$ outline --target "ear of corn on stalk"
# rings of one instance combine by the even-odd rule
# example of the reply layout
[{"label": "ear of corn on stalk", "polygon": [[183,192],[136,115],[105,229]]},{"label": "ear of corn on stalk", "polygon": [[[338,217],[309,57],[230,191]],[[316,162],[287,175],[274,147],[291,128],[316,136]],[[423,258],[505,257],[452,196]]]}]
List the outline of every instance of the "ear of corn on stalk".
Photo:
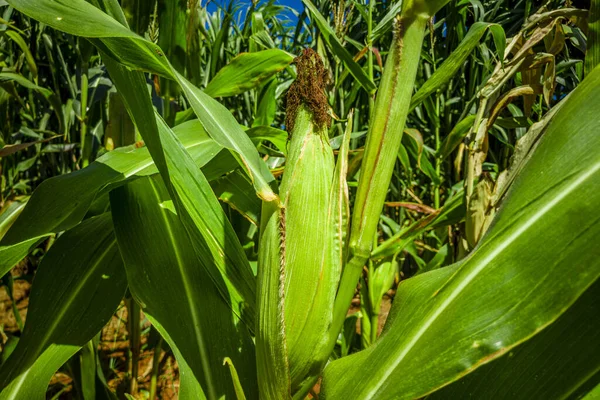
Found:
[{"label": "ear of corn on stalk", "polygon": [[[331,332],[333,306],[345,255],[345,242],[348,219],[348,192],[345,178],[348,137],[347,132],[336,169],[333,151],[329,143],[328,130],[330,119],[324,89],[326,73],[321,60],[313,50],[307,50],[295,60],[298,76],[288,93],[288,105],[286,123],[290,137],[288,156],[280,188],[281,203],[275,211],[272,205],[263,207],[263,225],[259,253],[259,298],[268,293],[260,302],[259,309],[257,347],[259,367],[259,380],[264,381],[260,391],[264,397],[284,394],[284,390],[275,388],[262,373],[268,374],[282,385],[290,385],[285,395],[302,399],[317,379],[331,351],[335,334]],[[288,368],[289,376],[285,377],[273,370],[276,364]],[[280,327],[276,330],[268,324],[268,320]],[[274,360],[284,352],[284,360]]]}]

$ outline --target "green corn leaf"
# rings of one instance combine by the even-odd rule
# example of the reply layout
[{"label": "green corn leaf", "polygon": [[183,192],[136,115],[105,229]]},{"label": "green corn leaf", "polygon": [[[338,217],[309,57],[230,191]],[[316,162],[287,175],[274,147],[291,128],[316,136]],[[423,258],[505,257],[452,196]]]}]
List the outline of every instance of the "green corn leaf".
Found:
[{"label": "green corn leaf", "polygon": [[29,70],[32,76],[33,80],[37,83],[38,79],[38,69],[34,58],[27,44],[23,38],[18,32],[12,30],[8,30],[4,33],[19,46],[25,55],[25,59],[29,68]]},{"label": "green corn leaf", "polygon": [[52,375],[74,354],[97,334],[108,321],[118,306],[126,289],[126,281],[121,258],[112,228],[111,215],[105,214],[86,221],[61,236],[47,253],[39,267],[33,283],[27,318],[23,334],[16,348],[0,369],[0,399],[28,399],[43,398]]},{"label": "green corn leaf", "polygon": [[[553,119],[543,139],[519,176],[515,180],[492,225],[475,250],[461,264],[417,276],[401,285],[397,297],[405,300],[394,305],[395,317],[388,323],[389,328],[377,343],[365,351],[331,363],[325,370],[323,386],[324,395],[333,398],[411,398],[420,397],[501,356],[550,325],[600,277],[599,249],[596,244],[600,230],[596,210],[600,197],[597,187],[600,183],[600,154],[588,150],[600,144],[598,107],[600,100],[600,69],[596,69],[572,94]],[[564,260],[568,260],[569,274],[563,274]]]},{"label": "green corn leaf", "polygon": [[379,38],[385,34],[392,28],[394,19],[399,15],[403,4],[403,0],[397,0],[389,9],[385,16],[380,20],[371,33],[371,41],[376,42]]},{"label": "green corn leaf", "polygon": [[343,46],[337,37],[335,32],[330,26],[327,21],[319,11],[315,5],[309,0],[302,0],[307,9],[309,10],[313,18],[314,22],[318,27],[321,34],[333,53],[338,57],[339,57],[346,67],[357,81],[369,94],[373,94],[376,90],[376,86],[357,62],[355,62],[352,56]]},{"label": "green corn leaf", "polygon": [[230,371],[234,387],[237,400],[247,400],[242,386],[240,382],[238,373],[232,361],[228,356],[224,360],[224,365],[227,365]]},{"label": "green corn leaf", "polygon": [[269,127],[274,122],[277,110],[277,88],[279,83],[277,78],[272,78],[269,82],[265,84],[260,92],[260,98],[252,125],[254,127],[261,126],[265,126]]},{"label": "green corn leaf", "polygon": [[153,326],[160,334],[167,343],[173,352],[177,361],[179,371],[180,379],[178,399],[185,400],[203,400],[207,399],[207,396],[200,384],[193,371],[186,361],[177,345],[168,332],[152,315],[146,313],[146,316]]},{"label": "green corn leaf", "polygon": [[402,144],[405,150],[412,160],[414,160],[413,165],[415,165],[432,180],[435,185],[440,185],[440,179],[435,170],[429,158],[429,154],[424,145],[423,138],[420,132],[415,129],[406,128],[402,137]]},{"label": "green corn leaf", "polygon": [[494,42],[496,49],[497,55],[502,66],[504,66],[504,60],[506,48],[506,35],[502,26],[497,24],[490,24],[488,28],[492,34]]},{"label": "green corn leaf", "polygon": [[197,255],[225,300],[252,330],[255,310],[255,293],[254,278],[247,258],[237,236],[205,177],[195,164],[164,120],[155,112],[147,92],[146,82],[142,73],[130,71],[106,57],[105,63],[115,85],[123,97],[131,117],[142,135],[169,191],[175,207],[190,236]]},{"label": "green corn leaf", "polygon": [[268,141],[275,145],[279,151],[280,151],[284,154],[287,154],[287,148],[288,134],[283,130],[268,126],[257,126],[247,130],[246,133],[251,139],[254,143],[258,144],[263,141]]},{"label": "green corn leaf", "polygon": [[[232,21],[233,7],[234,3],[230,1],[227,5],[227,10],[223,9],[224,13],[224,17],[219,30],[212,44],[211,54],[212,55],[210,62],[210,77],[214,77],[217,70],[218,64],[221,59],[220,55],[223,47],[227,42],[229,34],[231,19]],[[216,31],[218,26],[213,25],[213,29]]]},{"label": "green corn leaf", "polygon": [[492,32],[497,49],[497,52],[503,56],[505,49],[505,41],[504,32],[500,25],[482,22],[475,22],[469,29],[468,33],[458,46],[434,73],[421,87],[412,97],[410,108],[411,110],[418,106],[429,96],[434,93],[452,78],[456,75],[460,68],[464,66],[465,61],[477,46],[489,27]]},{"label": "green corn leaf", "polygon": [[143,70],[167,77],[178,82],[202,124],[210,136],[218,143],[231,150],[242,166],[250,175],[258,195],[269,202],[278,199],[270,186],[274,179],[249,139],[226,108],[193,85],[172,67],[160,47],[140,37],[115,20],[92,5],[82,0],[10,0],[10,4],[21,12],[56,29],[78,36],[87,37],[102,51],[112,58],[134,70]]},{"label": "green corn leaf", "polygon": [[20,200],[11,202],[5,205],[0,212],[0,239],[2,239],[6,233],[14,223],[25,207],[29,199],[30,198],[26,198]]},{"label": "green corn leaf", "polygon": [[243,53],[237,56],[227,65],[221,69],[209,83],[204,92],[208,95],[214,97],[224,97],[236,95],[258,87],[286,67],[292,62],[294,57],[285,51],[278,49],[270,49],[251,53]]},{"label": "green corn leaf", "polygon": [[585,64],[585,76],[589,75],[600,62],[600,0],[591,0],[589,9],[588,28],[586,47]]},{"label": "green corn leaf", "polygon": [[163,51],[166,57],[176,70],[183,72],[185,68],[186,62],[187,41],[186,38],[189,16],[186,15],[187,7],[186,3],[181,1],[170,1],[163,3],[164,9],[160,14],[159,19],[159,27],[158,44]]},{"label": "green corn leaf", "polygon": [[217,197],[223,202],[228,204],[251,222],[258,226],[261,207],[261,201],[254,193],[252,186],[246,175],[237,170],[211,183],[212,187]]},{"label": "green corn leaf", "polygon": [[155,174],[154,178],[141,178],[111,192],[111,206],[116,234],[125,263],[130,290],[144,312],[152,316],[168,332],[200,383],[208,398],[234,397],[234,390],[228,368],[223,365],[223,359],[228,356],[234,361],[244,388],[249,393],[254,393],[254,349],[249,332],[233,313],[215,286],[205,267],[201,268],[188,232],[175,212],[166,189],[159,176]]},{"label": "green corn leaf", "polygon": [[65,126],[65,117],[64,117],[62,105],[59,98],[49,89],[36,85],[23,76],[19,74],[8,72],[0,72],[0,82],[13,81],[28,89],[37,91],[39,93],[49,102],[54,111],[59,123],[59,130],[63,133]]},{"label": "green corn leaf", "polygon": [[107,150],[111,150],[135,143],[137,134],[133,122],[129,116],[123,102],[122,98],[119,93],[113,92],[109,94],[109,109],[108,114],[110,117],[110,122],[107,127],[104,137],[104,140]]},{"label": "green corn leaf", "polygon": [[225,107],[193,85],[182,76],[177,74],[178,80],[192,107],[206,130],[216,142],[233,151],[234,156],[239,161],[241,166],[248,172],[259,195],[264,201],[274,201],[278,198],[270,186],[274,179],[265,163],[259,156],[253,144],[232,115]]},{"label": "green corn leaf", "polygon": [[99,349],[101,335],[101,331],[89,342],[81,350],[79,356],[81,375],[81,384],[83,391],[84,400],[92,399],[107,400],[118,400],[117,395],[110,389],[101,365],[101,353]]},{"label": "green corn leaf", "polygon": [[522,398],[580,398],[598,382],[598,372],[600,368],[600,324],[597,317],[600,313],[600,308],[597,301],[600,295],[600,281],[597,281],[562,315],[551,325],[533,338],[518,346],[500,358],[478,369],[464,378],[436,392],[427,398],[433,400],[471,398],[500,398],[517,395]]},{"label": "green corn leaf", "polygon": [[600,396],[600,384],[599,384],[593,388],[588,394],[583,397],[583,400],[595,400],[599,398]]},{"label": "green corn leaf", "polygon": [[267,45],[263,47],[269,49],[275,47],[272,38],[269,36],[262,13],[258,11],[252,13],[252,21],[251,26],[252,34],[249,45],[250,52],[254,52],[259,51],[258,41],[256,40],[259,36],[265,38],[265,40],[260,40],[261,43],[266,43]]},{"label": "green corn leaf", "polygon": [[[83,219],[93,201],[113,188],[125,183],[128,179],[158,173],[147,147],[139,148],[128,146],[108,153],[80,171],[48,179],[41,184],[31,197],[29,206],[25,207],[20,216],[0,242],[0,275],[3,275],[27,254],[31,246],[50,235],[73,227]],[[215,179],[234,168],[232,162],[225,157],[225,165],[210,162],[214,157],[221,158],[222,147],[217,144],[205,134],[199,122],[195,121],[177,126],[174,130],[182,144],[194,159],[196,165],[203,168],[203,172],[211,179]]]},{"label": "green corn leaf", "polygon": [[444,140],[436,156],[442,159],[444,159],[448,157],[464,139],[470,130],[475,120],[475,115],[470,114],[459,122],[454,127]]},{"label": "green corn leaf", "polygon": [[[129,28],[129,25],[127,21],[123,10],[120,5],[118,0],[89,0],[89,2],[93,4],[100,9],[125,26]],[[142,11],[135,14],[143,14],[143,11],[139,10]],[[147,25],[142,28],[147,30]],[[146,13],[149,17],[150,12]],[[138,17],[142,17],[142,15],[137,15]],[[125,3],[130,3],[126,1]]]},{"label": "green corn leaf", "polygon": [[462,190],[448,199],[442,208],[435,213],[429,215],[396,232],[392,237],[382,243],[372,251],[371,258],[376,259],[380,259],[396,255],[423,233],[429,230],[447,226],[457,223],[464,219],[465,212],[464,199],[464,194]]}]

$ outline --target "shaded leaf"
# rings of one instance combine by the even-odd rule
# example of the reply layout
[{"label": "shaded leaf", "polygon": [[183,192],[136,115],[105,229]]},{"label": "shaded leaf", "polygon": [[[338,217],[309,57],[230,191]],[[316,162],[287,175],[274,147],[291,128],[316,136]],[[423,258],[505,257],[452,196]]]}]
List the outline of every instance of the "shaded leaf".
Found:
[{"label": "shaded leaf", "polygon": [[152,315],[169,334],[201,385],[208,398],[230,397],[235,394],[228,369],[223,366],[223,358],[228,357],[235,361],[245,388],[249,393],[253,393],[254,371],[254,350],[249,332],[232,312],[213,283],[214,278],[208,275],[206,266],[200,269],[198,265],[207,261],[198,259],[188,232],[172,208],[167,205],[170,200],[168,192],[158,175],[153,178],[141,178],[111,192],[111,205],[117,238],[125,263],[130,289],[145,313]]},{"label": "shaded leaf", "polygon": [[126,281],[121,258],[115,239],[109,213],[86,221],[61,236],[50,249],[41,262],[33,283],[27,318],[23,334],[15,350],[0,369],[0,399],[31,399],[44,397],[49,381],[58,368],[82,347],[92,339],[108,321],[118,306],[126,290]]}]

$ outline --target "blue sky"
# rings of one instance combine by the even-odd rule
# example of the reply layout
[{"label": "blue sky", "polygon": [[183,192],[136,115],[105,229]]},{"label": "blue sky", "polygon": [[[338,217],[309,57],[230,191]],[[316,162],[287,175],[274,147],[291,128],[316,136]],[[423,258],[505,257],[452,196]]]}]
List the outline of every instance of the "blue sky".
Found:
[{"label": "blue sky", "polygon": [[290,6],[300,11],[301,10],[304,8],[301,0],[278,0],[277,3]]},{"label": "blue sky", "polygon": [[[275,3],[278,4],[288,6],[293,8],[299,12],[301,12],[304,8],[301,0],[276,0]],[[230,0],[211,0],[208,7],[208,11],[213,11],[217,9],[217,4],[226,5]],[[237,4],[241,5],[242,10],[247,9],[251,3],[251,0],[235,0]],[[206,5],[206,0],[201,2]]]},{"label": "blue sky", "polygon": [[[304,7],[301,0],[276,0],[275,3],[292,7],[299,11],[303,10]],[[209,5],[209,10],[215,6],[215,3],[220,4],[227,4],[229,0],[211,0],[210,3],[214,3]],[[251,5],[251,0],[239,0],[235,2],[248,6],[250,3]],[[202,2],[206,5],[206,0]]]}]

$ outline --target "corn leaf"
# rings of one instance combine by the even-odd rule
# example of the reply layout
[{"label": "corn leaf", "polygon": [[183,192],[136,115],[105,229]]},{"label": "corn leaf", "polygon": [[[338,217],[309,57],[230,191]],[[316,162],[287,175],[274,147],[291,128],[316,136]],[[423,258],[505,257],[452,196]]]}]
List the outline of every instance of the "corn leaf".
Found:
[{"label": "corn leaf", "polygon": [[277,91],[279,83],[277,78],[272,78],[271,80],[264,84],[259,94],[260,98],[257,108],[254,120],[252,124],[253,127],[263,126],[270,127],[274,122],[277,111]]},{"label": "corn leaf", "polygon": [[139,179],[111,192],[111,206],[117,239],[124,259],[131,292],[146,314],[151,315],[167,331],[203,388],[207,398],[234,397],[234,390],[229,371],[223,364],[223,359],[228,356],[234,361],[245,390],[250,393],[254,393],[254,348],[249,332],[232,312],[228,304],[224,301],[207,272],[208,268],[199,268],[199,264],[206,262],[198,259],[189,235],[175,211],[167,190],[159,176]]},{"label": "corn leaf", "polygon": [[591,0],[589,9],[588,28],[586,47],[585,64],[585,74],[586,76],[591,73],[598,64],[600,64],[600,0]]},{"label": "corn leaf", "polygon": [[28,198],[17,201],[14,201],[6,204],[0,211],[0,239],[2,238],[14,223],[25,207],[29,199]]},{"label": "corn leaf", "polygon": [[0,369],[0,399],[28,399],[43,398],[50,380],[59,367],[97,334],[108,321],[118,306],[126,289],[126,281],[121,258],[112,228],[112,224],[109,213],[85,221],[60,237],[45,256],[34,279],[27,318],[23,334],[16,348]]},{"label": "corn leaf", "polygon": [[500,358],[478,369],[464,378],[433,394],[427,399],[496,398],[518,395],[523,398],[579,398],[597,383],[597,373],[600,369],[600,323],[597,317],[600,313],[600,307],[597,301],[600,295],[600,281],[596,281],[558,320],[533,338],[518,346]]},{"label": "corn leaf", "polygon": [[6,30],[4,34],[15,42],[21,49],[25,55],[25,59],[29,67],[30,72],[34,81],[37,82],[38,74],[38,69],[34,58],[27,44],[23,38],[18,32],[10,30]]},{"label": "corn leaf", "polygon": [[20,74],[9,72],[0,72],[0,83],[12,81],[28,89],[37,91],[39,93],[47,100],[53,109],[58,120],[60,132],[64,130],[65,124],[65,118],[60,100],[52,90],[42,87],[41,87],[30,81]]},{"label": "corn leaf", "polygon": [[284,154],[287,154],[287,148],[288,134],[283,130],[268,126],[257,126],[247,130],[246,132],[253,142],[257,143],[257,144],[263,141],[268,141],[275,145],[279,151],[280,151]]},{"label": "corn leaf", "polygon": [[389,9],[385,16],[381,19],[372,31],[371,36],[371,41],[375,42],[382,36],[389,31],[392,27],[394,19],[400,14],[403,2],[403,0],[397,0]]},{"label": "corn leaf", "polygon": [[[0,242],[0,275],[4,274],[26,255],[31,247],[40,240],[50,235],[73,227],[83,219],[93,201],[113,188],[125,183],[128,179],[154,174],[158,171],[146,147],[127,146],[108,153],[82,170],[48,179],[39,186],[32,196],[28,205]],[[174,130],[182,144],[194,159],[196,165],[203,168],[203,172],[211,179],[216,179],[224,172],[231,170],[235,166],[225,160],[225,166],[210,162],[215,156],[219,155],[222,148],[205,134],[199,122],[195,121],[177,126]]]},{"label": "corn leaf", "polygon": [[[466,260],[456,266],[426,273],[409,280],[400,286],[394,312],[397,316],[391,320],[389,328],[379,341],[367,350],[329,364],[324,373],[323,392],[329,398],[413,398],[420,397],[502,355],[548,326],[573,304],[600,275],[598,237],[600,230],[596,207],[600,199],[600,154],[589,150],[600,145],[600,116],[597,112],[600,100],[600,69],[596,69],[572,94],[553,119],[543,139],[525,168],[517,178],[486,235]],[[561,274],[567,259],[570,274]],[[419,290],[412,298],[410,292]]]},{"label": "corn leaf", "polygon": [[210,96],[215,97],[224,97],[236,95],[258,87],[286,67],[292,62],[294,57],[285,51],[278,49],[270,49],[251,53],[244,53],[237,56],[226,66],[221,69],[209,83],[204,92]]},{"label": "corn leaf", "polygon": [[454,77],[460,68],[464,66],[465,61],[477,46],[488,29],[492,32],[499,57],[503,58],[506,41],[503,30],[500,25],[483,22],[475,22],[469,29],[468,33],[459,45],[433,74],[419,89],[412,97],[410,108],[412,110],[420,104],[429,96],[439,89],[453,77]]},{"label": "corn leaf", "polygon": [[376,86],[357,62],[353,58],[353,57],[343,46],[337,37],[335,32],[314,4],[309,0],[302,0],[307,9],[309,10],[314,22],[318,27],[321,34],[333,53],[339,58],[357,81],[369,94],[373,94],[376,90]]},{"label": "corn leaf", "polygon": [[467,116],[455,125],[454,127],[444,140],[436,156],[442,159],[446,158],[458,147],[470,130],[475,120],[475,115],[472,114]]},{"label": "corn leaf", "polygon": [[112,58],[134,70],[143,70],[175,80],[179,83],[200,121],[210,136],[217,142],[232,151],[242,167],[248,172],[260,197],[268,201],[276,200],[276,196],[270,186],[274,179],[252,143],[226,108],[196,87],[176,71],[169,63],[160,47],[140,37],[115,20],[92,5],[82,0],[10,0],[10,5],[21,12],[56,29],[78,36],[89,38],[102,51]]},{"label": "corn leaf", "polygon": [[193,246],[204,267],[226,301],[252,330],[255,310],[255,291],[254,278],[248,261],[237,236],[204,175],[195,165],[193,161],[164,120],[155,112],[147,92],[146,82],[142,73],[129,71],[106,56],[105,63],[115,85],[123,97],[130,115],[144,139],[169,191],[175,207],[192,240]]},{"label": "corn leaf", "polygon": [[215,181],[212,185],[214,191],[217,197],[223,202],[228,204],[251,222],[258,226],[261,206],[261,202],[259,198],[255,196],[252,189],[252,185],[248,178],[238,170],[233,172]]}]

